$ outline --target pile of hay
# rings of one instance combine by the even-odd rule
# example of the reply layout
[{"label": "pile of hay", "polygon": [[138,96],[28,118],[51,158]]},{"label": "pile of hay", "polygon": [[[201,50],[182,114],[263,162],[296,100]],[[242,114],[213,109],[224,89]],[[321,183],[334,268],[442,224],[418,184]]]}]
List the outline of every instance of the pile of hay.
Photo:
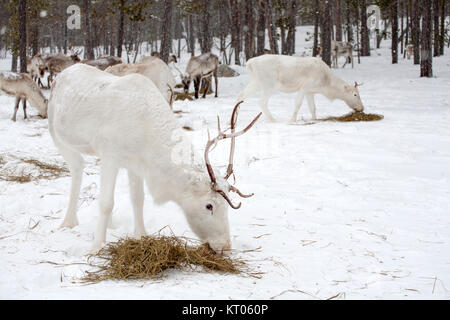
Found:
[{"label": "pile of hay", "polygon": [[194,99],[194,93],[187,93],[187,94],[183,92],[176,92],[178,91],[174,92],[175,97],[175,101],[181,100],[182,101],[186,100],[193,101]]},{"label": "pile of hay", "polygon": [[384,116],[376,114],[366,114],[363,112],[353,112],[340,117],[330,117],[322,119],[319,120],[322,121],[331,121],[344,122],[371,121],[378,121],[384,119]]},{"label": "pile of hay", "polygon": [[1,159],[0,180],[19,183],[26,183],[34,181],[38,181],[43,179],[48,180],[56,179],[62,177],[69,176],[70,174],[69,170],[65,167],[42,162],[36,159],[17,158],[13,157],[15,159],[10,159],[7,161],[3,158]]},{"label": "pile of hay", "polygon": [[[102,249],[97,254],[89,256],[90,265],[98,269],[92,272],[87,272],[81,280],[87,282],[95,283],[105,280],[126,280],[153,279],[161,277],[163,272],[168,269],[173,269],[182,270],[186,269],[193,270],[214,271],[235,274],[243,274],[258,277],[259,273],[253,273],[249,271],[246,264],[243,260],[232,258],[228,256],[215,254],[213,250],[206,245],[194,245],[194,241],[184,238],[180,238],[173,236],[146,236],[138,240],[129,238],[121,239],[116,242],[109,243]],[[92,263],[92,258],[98,262]]]}]

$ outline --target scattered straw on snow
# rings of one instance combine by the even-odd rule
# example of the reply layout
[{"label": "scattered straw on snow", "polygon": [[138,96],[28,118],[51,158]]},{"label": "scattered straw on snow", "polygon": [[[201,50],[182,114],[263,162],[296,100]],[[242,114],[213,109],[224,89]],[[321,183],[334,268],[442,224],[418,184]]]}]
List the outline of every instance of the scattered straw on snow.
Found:
[{"label": "scattered straw on snow", "polygon": [[46,163],[36,159],[28,158],[17,158],[7,159],[0,155],[0,180],[9,182],[26,183],[34,181],[38,181],[43,179],[50,180],[56,179],[62,177],[69,176],[69,171],[66,167],[55,164]]}]

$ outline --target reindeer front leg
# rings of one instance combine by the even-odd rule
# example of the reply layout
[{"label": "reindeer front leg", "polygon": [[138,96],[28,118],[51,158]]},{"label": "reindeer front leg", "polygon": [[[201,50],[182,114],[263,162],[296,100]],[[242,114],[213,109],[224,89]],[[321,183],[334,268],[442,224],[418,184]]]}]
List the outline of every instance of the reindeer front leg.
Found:
[{"label": "reindeer front leg", "polygon": [[13,116],[11,119],[13,122],[16,122],[17,111],[18,111],[19,106],[21,98],[20,97],[16,97],[15,106]]},{"label": "reindeer front leg", "polygon": [[131,200],[133,208],[135,229],[134,227],[134,236],[138,239],[146,235],[143,217],[144,195],[144,186],[143,179],[136,175],[128,169],[129,184]]},{"label": "reindeer front leg", "polygon": [[214,72],[215,84],[215,96],[217,99],[218,95],[218,77],[217,68]]},{"label": "reindeer front leg", "polygon": [[316,114],[316,107],[314,99],[314,95],[312,94],[307,94],[306,96],[309,107],[312,117],[313,120],[315,120],[317,119]]},{"label": "reindeer front leg", "polygon": [[97,228],[95,232],[93,245],[89,253],[97,253],[101,248],[103,243],[106,239],[106,232],[108,224],[114,205],[114,192],[117,174],[118,170],[117,166],[113,163],[105,159],[101,166],[100,199],[99,197],[100,209],[100,213]]},{"label": "reindeer front leg", "polygon": [[210,77],[206,77],[208,78],[204,78],[204,80],[206,84],[204,87],[204,90],[203,99],[205,99],[209,90],[211,82],[211,81]]},{"label": "reindeer front leg", "polygon": [[290,121],[290,123],[296,123],[297,119],[298,113],[303,102],[305,94],[303,91],[300,91],[297,96],[295,102],[295,109]]},{"label": "reindeer front leg", "polygon": [[201,81],[200,77],[196,77],[194,80],[195,97],[197,100],[199,97],[200,81]]}]

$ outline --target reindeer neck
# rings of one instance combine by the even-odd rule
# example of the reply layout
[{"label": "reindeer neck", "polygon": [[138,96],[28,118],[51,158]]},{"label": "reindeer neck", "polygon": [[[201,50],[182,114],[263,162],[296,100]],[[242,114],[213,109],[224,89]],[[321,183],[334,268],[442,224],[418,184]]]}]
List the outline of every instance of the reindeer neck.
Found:
[{"label": "reindeer neck", "polygon": [[156,204],[162,204],[171,201],[176,203],[186,212],[188,212],[187,208],[195,199],[195,195],[193,187],[195,181],[199,179],[204,182],[207,177],[207,173],[198,171],[192,167],[183,166],[171,163],[163,168],[152,168],[154,172],[149,172],[146,179],[148,188]]},{"label": "reindeer neck", "polygon": [[332,73],[329,78],[329,84],[325,93],[325,95],[328,99],[332,100],[339,99],[344,100],[345,96],[345,87],[347,83]]},{"label": "reindeer neck", "polygon": [[33,82],[31,88],[31,89],[27,94],[27,100],[33,105],[37,107],[42,110],[46,109],[45,108],[46,100],[42,92],[37,85]]}]

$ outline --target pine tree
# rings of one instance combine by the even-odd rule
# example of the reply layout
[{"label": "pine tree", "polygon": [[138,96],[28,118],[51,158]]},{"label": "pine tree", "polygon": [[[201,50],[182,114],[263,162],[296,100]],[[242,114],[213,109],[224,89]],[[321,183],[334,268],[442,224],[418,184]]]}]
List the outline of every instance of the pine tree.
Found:
[{"label": "pine tree", "polygon": [[322,18],[321,39],[322,55],[322,59],[327,65],[331,67],[331,31],[332,33],[331,26],[331,19],[330,0],[324,0],[322,6]]},{"label": "pine tree", "polygon": [[392,36],[391,53],[392,55],[392,64],[397,64],[398,62],[398,0],[392,0],[391,3],[391,14]]},{"label": "pine tree", "polygon": [[27,31],[26,33],[27,27],[27,0],[19,0],[19,41],[20,63],[20,72],[25,73],[27,72]]},{"label": "pine tree", "polygon": [[432,62],[432,57],[433,59],[432,50],[432,19],[431,0],[423,0],[423,6],[422,10],[423,14],[422,26],[421,49],[421,73],[421,77],[433,77]]}]

